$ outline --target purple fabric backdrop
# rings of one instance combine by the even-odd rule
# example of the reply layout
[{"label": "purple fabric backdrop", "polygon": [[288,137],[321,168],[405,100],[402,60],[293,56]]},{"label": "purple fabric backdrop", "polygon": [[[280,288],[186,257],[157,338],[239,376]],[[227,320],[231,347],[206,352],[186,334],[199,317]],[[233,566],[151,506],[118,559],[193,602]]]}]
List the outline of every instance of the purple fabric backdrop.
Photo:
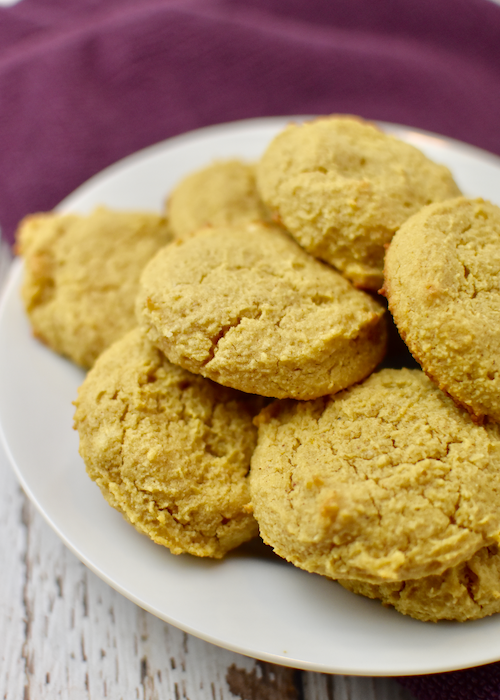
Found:
[{"label": "purple fabric backdrop", "polygon": [[[18,219],[30,212],[50,209],[82,182],[117,159],[170,136],[209,124],[265,115],[344,112],[414,126],[450,136],[500,154],[500,8],[487,0],[286,0],[94,0],[24,0],[13,7],[0,9],[0,224],[11,241]],[[402,680],[422,700],[462,698],[500,699],[500,665],[468,671]]]},{"label": "purple fabric backdrop", "polygon": [[400,0],[288,0],[107,0],[106,4],[93,0],[24,0],[18,5],[0,10],[0,223],[10,237],[19,219],[28,212],[49,209],[87,178],[124,155],[180,132],[213,123],[263,115],[344,112],[415,126],[451,136],[500,154],[500,40],[500,8],[485,0],[421,0],[417,3]]},{"label": "purple fabric backdrop", "polygon": [[474,669],[442,674],[438,674],[416,677],[409,677],[400,679],[401,684],[411,691],[419,700],[500,700],[500,664],[492,664]]}]

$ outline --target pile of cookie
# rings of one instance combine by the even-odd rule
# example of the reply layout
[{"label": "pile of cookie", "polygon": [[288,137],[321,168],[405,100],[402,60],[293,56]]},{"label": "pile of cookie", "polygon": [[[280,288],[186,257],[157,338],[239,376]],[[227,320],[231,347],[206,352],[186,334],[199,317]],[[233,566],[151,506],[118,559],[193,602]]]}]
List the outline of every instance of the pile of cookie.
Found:
[{"label": "pile of cookie", "polygon": [[[220,161],[184,179],[170,195],[164,215],[96,210],[91,216],[36,214],[21,223],[17,246],[25,259],[24,302],[37,338],[89,370],[76,401],[75,425],[87,470],[109,503],[140,531],[173,552],[218,558],[258,534],[280,556],[304,569],[339,581],[346,589],[374,598],[420,620],[474,619],[500,611],[500,373],[496,358],[500,347],[500,209],[490,203],[463,198],[448,169],[429,160],[420,151],[358,118],[337,116],[289,126],[273,140],[257,165]],[[405,344],[401,357],[392,317]]]}]

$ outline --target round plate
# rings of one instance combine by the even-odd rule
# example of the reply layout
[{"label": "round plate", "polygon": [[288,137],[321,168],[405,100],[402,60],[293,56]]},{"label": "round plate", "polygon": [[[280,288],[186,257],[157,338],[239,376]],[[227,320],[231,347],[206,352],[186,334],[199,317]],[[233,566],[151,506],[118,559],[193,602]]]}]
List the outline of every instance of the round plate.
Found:
[{"label": "round plate", "polygon": [[[500,659],[500,615],[469,623],[421,623],[384,607],[380,603],[351,594],[331,580],[299,570],[277,558],[260,542],[249,543],[220,561],[203,560],[187,555],[176,556],[136,532],[102,497],[97,486],[89,480],[78,452],[78,436],[72,429],[73,402],[84,373],[33,339],[19,297],[21,263],[14,263],[0,312],[0,431],[8,456],[27,494],[63,541],[87,566],[119,592],[158,617],[194,635],[221,646],[263,660],[315,671],[365,675],[396,675],[428,673],[469,667]],[[100,203],[117,208],[149,208],[159,210],[167,194],[182,176],[218,158],[237,157],[257,159],[271,139],[291,118],[274,118],[248,121],[203,129],[162,143],[123,160],[87,182],[60,205],[59,211],[87,212]],[[471,146],[403,127],[384,124],[383,128],[420,148],[434,160],[448,164],[464,193],[500,202],[500,160]]]}]

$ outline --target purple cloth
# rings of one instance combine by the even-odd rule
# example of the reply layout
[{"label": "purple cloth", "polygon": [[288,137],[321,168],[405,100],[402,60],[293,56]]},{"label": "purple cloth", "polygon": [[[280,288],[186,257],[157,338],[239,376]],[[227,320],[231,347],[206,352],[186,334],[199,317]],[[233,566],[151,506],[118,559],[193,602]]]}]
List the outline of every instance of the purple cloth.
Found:
[{"label": "purple cloth", "polygon": [[[500,8],[487,0],[273,0],[105,0],[24,0],[13,7],[0,9],[0,224],[11,241],[18,219],[30,212],[50,209],[90,176],[116,160],[167,137],[205,125],[250,117],[303,113],[350,113],[422,128],[462,140],[500,154]],[[401,680],[421,700],[500,699],[500,664],[496,664],[468,671]]]},{"label": "purple cloth", "polygon": [[500,154],[500,8],[486,0],[376,0],[127,0],[24,0],[15,7],[0,9],[0,223],[10,239],[21,216],[33,211],[50,209],[82,182],[112,162],[136,150],[183,131],[218,122],[265,115],[343,112],[416,126],[467,141]]},{"label": "purple cloth", "polygon": [[492,664],[473,669],[442,674],[436,674],[424,676],[407,677],[399,681],[420,700],[500,700],[500,664]]}]

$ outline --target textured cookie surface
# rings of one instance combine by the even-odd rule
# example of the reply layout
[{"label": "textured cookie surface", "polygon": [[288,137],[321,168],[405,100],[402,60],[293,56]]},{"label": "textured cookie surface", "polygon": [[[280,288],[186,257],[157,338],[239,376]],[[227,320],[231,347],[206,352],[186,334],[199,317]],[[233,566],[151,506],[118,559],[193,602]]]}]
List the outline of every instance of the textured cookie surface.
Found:
[{"label": "textured cookie surface", "polygon": [[410,216],[428,203],[458,196],[460,192],[447,168],[432,162],[414,147],[384,133],[374,126],[358,118],[330,117],[299,125],[292,124],[274,139],[258,165],[257,180],[259,191],[264,201],[303,247],[313,255],[329,263],[341,271],[358,286],[376,290],[382,286],[384,248],[400,225]]},{"label": "textured cookie surface", "polygon": [[500,351],[500,208],[482,200],[459,198],[427,207],[409,220],[395,236],[387,255],[385,290],[394,319],[405,342],[426,373],[443,389],[478,418],[487,415],[500,422],[500,365],[498,359]]},{"label": "textured cookie surface", "polygon": [[381,583],[438,574],[472,557],[477,550],[499,540],[500,527],[500,428],[496,425],[478,426],[419,370],[383,370],[370,376],[366,381],[335,396],[308,402],[276,402],[259,414],[259,440],[253,456],[251,472],[252,501],[262,537],[280,555],[301,568],[335,578],[350,578]]},{"label": "textured cookie surface", "polygon": [[53,349],[85,367],[90,367],[100,353],[114,341],[136,325],[134,306],[140,273],[148,260],[172,238],[165,218],[153,213],[121,212],[98,208],[90,216],[62,215],[52,213],[32,215],[23,220],[18,233],[18,250],[25,260],[25,274],[21,294],[35,335]]},{"label": "textured cookie surface", "polygon": [[257,408],[256,400],[222,387],[173,365],[143,337],[138,329],[134,329],[100,357],[80,388],[76,404],[75,424],[80,436],[80,452],[85,462],[89,476],[97,483],[108,502],[120,511],[138,530],[176,554],[187,552],[200,556],[218,557],[257,534],[257,526],[248,509],[249,491],[247,476],[250,458],[256,439],[252,418]]},{"label": "textured cookie surface", "polygon": [[138,314],[152,342],[160,347],[171,361],[224,385],[264,396],[308,399],[337,391],[365,377],[382,359],[385,349],[385,322],[383,308],[369,296],[355,289],[335,271],[308,255],[288,236],[275,227],[253,224],[246,227],[223,227],[199,232],[195,238],[175,242],[154,257],[143,272],[137,306]]},{"label": "textured cookie surface", "polygon": [[167,208],[172,230],[176,236],[186,236],[207,225],[231,225],[235,223],[269,219],[269,213],[257,193],[254,166],[237,160],[215,162],[206,168],[191,174],[181,181],[169,197]]},{"label": "textured cookie surface", "polygon": [[419,579],[378,585],[352,580],[338,580],[343,587],[355,593],[375,599],[379,599],[386,605],[390,605],[402,613],[424,621],[452,620],[463,621],[482,618],[500,611],[500,556],[497,545],[480,549],[470,560],[448,570],[439,576],[430,576]]}]

